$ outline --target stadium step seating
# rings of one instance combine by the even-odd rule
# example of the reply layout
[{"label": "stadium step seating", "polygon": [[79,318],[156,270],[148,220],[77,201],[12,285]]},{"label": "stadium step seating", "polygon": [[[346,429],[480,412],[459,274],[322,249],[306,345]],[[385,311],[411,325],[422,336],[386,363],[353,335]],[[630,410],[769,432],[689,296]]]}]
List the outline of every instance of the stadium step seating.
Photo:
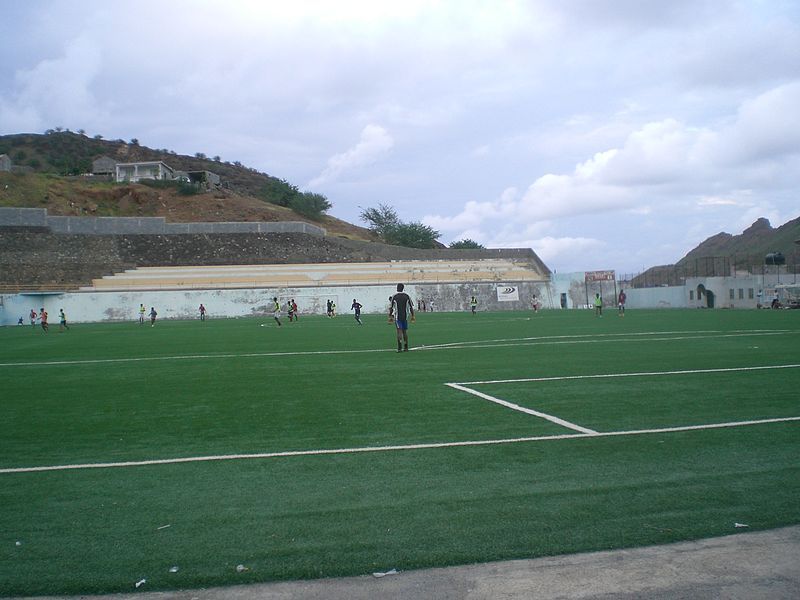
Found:
[{"label": "stadium step seating", "polygon": [[157,267],[141,267],[93,280],[93,285],[80,288],[86,291],[121,291],[147,289],[193,289],[338,286],[405,283],[410,284],[474,282],[541,281],[548,278],[527,261],[516,261],[509,259],[485,259],[456,261],[396,261],[390,262],[245,265]]}]

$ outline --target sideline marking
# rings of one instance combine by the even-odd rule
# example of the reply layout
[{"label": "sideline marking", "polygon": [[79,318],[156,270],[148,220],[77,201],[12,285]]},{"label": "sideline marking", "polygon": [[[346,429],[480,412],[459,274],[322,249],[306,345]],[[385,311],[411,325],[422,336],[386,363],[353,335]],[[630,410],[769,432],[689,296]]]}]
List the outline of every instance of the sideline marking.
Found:
[{"label": "sideline marking", "polygon": [[[669,335],[686,332],[651,332],[624,334],[595,334],[568,336],[515,338],[496,340],[455,342],[446,344],[419,346],[410,349],[414,351],[503,347],[516,346],[599,343],[608,342],[669,341],[677,340],[740,337],[790,334],[794,330],[754,330],[730,334],[706,335],[714,332],[695,332],[703,335],[652,338],[620,339],[615,336],[636,336]],[[37,361],[0,363],[0,367],[19,367],[58,366],[88,364],[101,364],[135,362],[205,359],[250,358],[289,356],[302,356],[394,352],[392,348],[374,349],[266,352],[262,353],[239,353],[184,355],[175,355],[155,357],[131,357],[100,359],[82,359],[55,361]]]},{"label": "sideline marking", "polygon": [[523,407],[519,405],[468,388],[456,383],[446,383],[446,385],[457,390],[465,392],[517,411],[536,416],[567,428],[586,434],[597,434],[598,432],[545,413]]},{"label": "sideline marking", "polygon": [[107,463],[94,463],[12,468],[0,468],[0,474],[28,473],[33,472],[105,468],[117,468],[214,461],[261,459],[321,455],[349,454],[375,452],[433,449],[456,447],[481,446],[531,442],[653,434],[728,428],[765,424],[800,421],[800,416],[701,425],[596,433],[582,433],[503,439],[385,446],[263,453],[208,456]]}]

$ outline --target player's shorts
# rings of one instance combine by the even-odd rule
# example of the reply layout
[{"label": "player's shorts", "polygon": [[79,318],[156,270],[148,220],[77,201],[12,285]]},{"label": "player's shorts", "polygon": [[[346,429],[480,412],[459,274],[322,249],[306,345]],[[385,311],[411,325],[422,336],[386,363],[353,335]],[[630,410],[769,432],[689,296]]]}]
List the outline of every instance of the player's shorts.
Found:
[{"label": "player's shorts", "polygon": [[407,330],[408,328],[408,322],[409,321],[405,320],[396,319],[395,321],[397,329],[400,330]]}]

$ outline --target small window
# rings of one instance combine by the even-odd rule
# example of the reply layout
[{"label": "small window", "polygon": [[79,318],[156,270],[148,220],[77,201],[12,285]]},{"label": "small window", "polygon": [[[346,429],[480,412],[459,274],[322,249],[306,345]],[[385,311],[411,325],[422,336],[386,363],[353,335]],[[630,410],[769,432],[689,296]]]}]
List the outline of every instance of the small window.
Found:
[{"label": "small window", "polygon": [[743,288],[739,288],[738,291],[738,298],[740,299],[744,299],[744,290]]},{"label": "small window", "polygon": [[729,296],[730,300],[734,300],[735,298],[735,291],[732,287],[730,290],[729,288]]},{"label": "small window", "polygon": [[753,298],[754,300],[754,290],[753,288],[749,288],[748,291],[748,298],[752,300]]},{"label": "small window", "polygon": [[691,290],[689,292],[689,300],[692,301],[694,300],[694,292],[695,291]]}]

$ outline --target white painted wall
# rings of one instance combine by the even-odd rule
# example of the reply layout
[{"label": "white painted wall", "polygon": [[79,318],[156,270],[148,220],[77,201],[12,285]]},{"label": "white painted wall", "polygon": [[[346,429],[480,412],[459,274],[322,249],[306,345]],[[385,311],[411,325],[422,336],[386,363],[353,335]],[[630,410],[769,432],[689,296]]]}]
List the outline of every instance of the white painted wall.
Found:
[{"label": "white painted wall", "polygon": [[[15,326],[20,316],[27,325],[29,310],[45,307],[52,323],[57,324],[59,309],[63,308],[70,322],[137,321],[139,303],[156,308],[160,319],[180,319],[197,318],[199,304],[203,303],[208,310],[209,318],[271,316],[271,298],[278,296],[282,305],[292,297],[297,302],[300,314],[324,314],[327,299],[335,301],[339,315],[350,314],[350,304],[355,297],[361,303],[365,314],[387,312],[389,297],[396,292],[394,283],[386,285],[294,288],[119,292],[34,293],[0,296],[0,326]],[[584,295],[583,288],[584,272],[554,275],[551,282],[519,282],[520,298],[518,302],[496,302],[495,283],[418,285],[408,284],[405,290],[416,301],[417,297],[436,300],[436,311],[469,310],[469,295],[476,294],[479,299],[479,310],[530,310],[530,300],[535,292],[542,308],[560,309],[560,294],[567,293],[567,309],[580,308]],[[688,279],[685,286],[631,289],[626,289],[628,308],[692,308],[705,305],[705,300],[697,300],[697,286],[701,284],[716,294],[715,308],[756,308],[758,289],[763,289],[763,304],[768,304],[777,283],[786,283],[785,278],[758,276],[746,277]],[[613,295],[615,288],[612,282],[603,286],[606,307],[617,305]],[[744,289],[744,299],[738,299],[738,289]],[[753,299],[749,299],[749,287],[755,290]],[[735,299],[730,301],[730,289],[734,289]],[[690,291],[694,291],[694,299],[690,299]]]}]

